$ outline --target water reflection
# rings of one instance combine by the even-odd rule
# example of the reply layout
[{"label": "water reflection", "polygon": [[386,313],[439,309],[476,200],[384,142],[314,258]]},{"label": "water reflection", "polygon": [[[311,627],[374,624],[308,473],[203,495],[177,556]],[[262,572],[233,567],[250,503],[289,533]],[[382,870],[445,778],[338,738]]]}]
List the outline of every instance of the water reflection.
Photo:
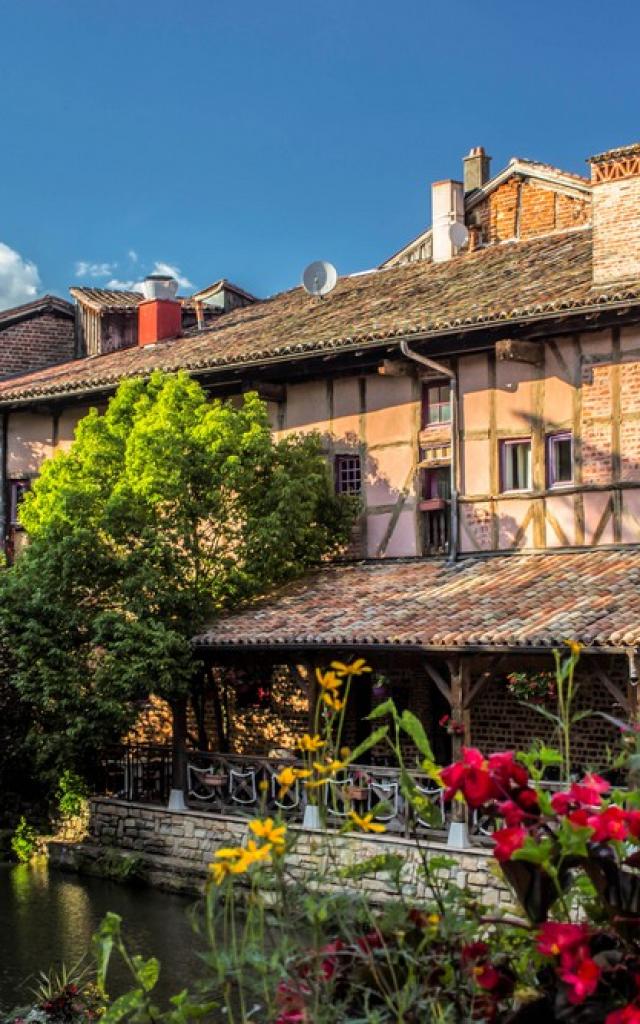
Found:
[{"label": "water reflection", "polygon": [[[28,1000],[29,990],[38,971],[61,962],[71,964],[89,948],[91,937],[101,919],[109,909],[120,914],[126,923],[126,933],[131,948],[145,955],[157,955],[162,963],[161,982],[158,988],[159,997],[165,999],[195,980],[199,972],[199,941],[192,931],[186,914],[193,900],[145,888],[133,888],[100,879],[82,878],[49,870],[45,860],[29,865],[0,865],[0,1010]],[[114,977],[111,989],[116,995],[123,982],[121,974]]]}]

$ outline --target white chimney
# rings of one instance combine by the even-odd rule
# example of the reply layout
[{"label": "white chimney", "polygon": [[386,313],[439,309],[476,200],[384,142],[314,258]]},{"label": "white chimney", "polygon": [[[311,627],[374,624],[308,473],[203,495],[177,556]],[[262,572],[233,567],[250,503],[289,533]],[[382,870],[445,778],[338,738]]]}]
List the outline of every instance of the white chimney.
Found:
[{"label": "white chimney", "polygon": [[[462,182],[451,180],[443,180],[432,184],[432,254],[433,262],[444,262],[452,258],[458,249],[455,243],[456,231],[451,231],[452,225],[457,224],[464,230],[464,187]],[[463,238],[464,231],[458,230],[458,237]]]}]

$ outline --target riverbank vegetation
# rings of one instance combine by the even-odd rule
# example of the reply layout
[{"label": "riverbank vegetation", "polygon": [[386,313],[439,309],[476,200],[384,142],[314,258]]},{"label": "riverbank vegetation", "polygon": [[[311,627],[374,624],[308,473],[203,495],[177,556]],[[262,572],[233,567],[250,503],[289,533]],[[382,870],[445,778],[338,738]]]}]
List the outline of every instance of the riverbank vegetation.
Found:
[{"label": "riverbank vegetation", "polygon": [[[290,870],[301,833],[264,814],[248,822],[246,839],[240,846],[216,850],[205,899],[194,915],[194,927],[207,942],[200,984],[176,993],[169,1008],[155,1006],[154,991],[162,965],[128,950],[125,927],[116,915],[108,915],[95,937],[96,983],[106,1002],[103,1021],[184,1022],[198,1019],[262,1024],[403,1024],[463,1022],[605,1024],[640,1024],[640,794],[635,783],[640,765],[640,735],[636,722],[619,722],[622,749],[603,768],[576,779],[570,775],[570,741],[577,646],[557,662],[559,751],[536,743],[529,751],[505,751],[488,755],[466,746],[457,761],[441,769],[434,764],[429,742],[416,718],[388,701],[374,709],[371,737],[357,751],[346,750],[341,739],[344,707],[355,686],[368,685],[366,664],[361,658],[349,664],[335,663],[317,675],[321,698],[314,731],[298,739],[306,767],[280,773],[281,796],[301,778],[314,794],[321,817],[331,795],[330,783],[370,744],[385,742],[399,765],[402,794],[423,820],[434,811],[428,795],[418,790],[408,773],[403,738],[411,737],[423,770],[445,789],[445,796],[494,822],[492,840],[496,871],[512,892],[513,906],[489,905],[456,884],[454,857],[432,855],[420,847],[418,872],[382,843],[377,856],[345,866],[335,852],[342,837],[320,830],[305,882]],[[342,832],[384,833],[384,804],[365,812],[350,808]],[[132,977],[129,993],[108,1001],[109,965],[115,955],[124,962]],[[388,899],[376,906],[357,882],[371,875],[384,878]],[[560,778],[550,787],[548,775],[552,768]],[[613,784],[626,772],[626,786]]]}]

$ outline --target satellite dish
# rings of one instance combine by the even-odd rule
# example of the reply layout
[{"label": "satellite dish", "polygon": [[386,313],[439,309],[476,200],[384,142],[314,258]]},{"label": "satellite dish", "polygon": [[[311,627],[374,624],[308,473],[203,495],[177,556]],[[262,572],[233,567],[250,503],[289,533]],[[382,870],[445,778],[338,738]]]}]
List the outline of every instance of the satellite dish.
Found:
[{"label": "satellite dish", "polygon": [[336,284],[338,276],[336,269],[331,263],[324,261],[315,261],[307,266],[303,274],[302,283],[305,290],[311,295],[322,297],[332,291]]},{"label": "satellite dish", "polygon": [[454,222],[449,227],[449,236],[450,240],[455,247],[459,249],[467,243],[469,236],[469,232],[463,223],[459,222]]}]

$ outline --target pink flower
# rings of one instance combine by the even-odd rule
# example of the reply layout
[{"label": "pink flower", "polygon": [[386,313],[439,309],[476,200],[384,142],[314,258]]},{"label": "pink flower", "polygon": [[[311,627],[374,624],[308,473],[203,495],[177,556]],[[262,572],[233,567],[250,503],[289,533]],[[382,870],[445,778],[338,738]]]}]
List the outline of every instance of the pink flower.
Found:
[{"label": "pink flower", "polygon": [[509,861],[517,850],[521,848],[525,840],[527,833],[525,829],[520,826],[504,828],[493,833],[493,837],[495,844],[493,852],[494,857],[501,863]]},{"label": "pink flower", "polygon": [[628,1004],[628,1005],[609,1014],[605,1019],[605,1024],[640,1024],[640,1007],[636,1004]]},{"label": "pink flower", "polygon": [[563,982],[569,987],[568,1000],[574,1005],[584,1002],[586,998],[594,993],[598,985],[601,973],[600,968],[590,957],[586,956],[574,964],[572,969],[560,970],[560,976]]},{"label": "pink flower", "polygon": [[596,815],[588,816],[588,826],[594,829],[592,841],[598,843],[613,840],[623,841],[628,835],[628,829],[626,821],[626,812],[621,808],[615,805],[611,805],[605,810]]},{"label": "pink flower", "polygon": [[587,925],[567,924],[555,922],[545,922],[538,931],[537,950],[545,956],[558,956],[568,953],[575,953],[581,950],[586,951],[589,935],[589,929]]}]

